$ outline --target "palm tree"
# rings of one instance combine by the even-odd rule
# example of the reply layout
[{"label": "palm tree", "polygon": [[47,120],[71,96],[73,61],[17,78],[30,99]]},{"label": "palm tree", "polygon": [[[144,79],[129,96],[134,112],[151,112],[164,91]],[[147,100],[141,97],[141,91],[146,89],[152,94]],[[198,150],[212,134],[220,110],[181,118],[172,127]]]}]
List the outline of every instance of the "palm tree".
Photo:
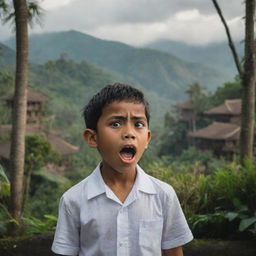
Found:
[{"label": "palm tree", "polygon": [[23,191],[24,162],[25,152],[25,141],[26,123],[27,101],[28,72],[28,15],[27,0],[13,0],[15,15],[16,41],[16,63],[15,86],[12,120],[12,132],[10,161],[11,183],[11,191],[10,210],[14,219],[19,220],[22,213]]},{"label": "palm tree", "polygon": [[14,219],[19,222],[22,214],[23,196],[24,161],[25,153],[25,140],[26,124],[27,102],[28,72],[28,23],[32,20],[32,16],[40,14],[39,8],[35,3],[24,0],[13,0],[14,13],[11,11],[10,6],[7,5],[5,0],[0,0],[0,8],[5,16],[4,21],[15,20],[16,42],[16,63],[15,84],[14,101],[12,117],[11,147],[10,160],[11,186],[10,211]]}]

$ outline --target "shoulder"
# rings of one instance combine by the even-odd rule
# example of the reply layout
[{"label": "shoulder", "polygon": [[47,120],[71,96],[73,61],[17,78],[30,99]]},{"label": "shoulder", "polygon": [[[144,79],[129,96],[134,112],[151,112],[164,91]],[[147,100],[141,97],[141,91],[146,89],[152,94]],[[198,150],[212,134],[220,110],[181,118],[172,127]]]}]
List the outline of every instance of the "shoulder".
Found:
[{"label": "shoulder", "polygon": [[88,189],[88,185],[90,182],[90,176],[92,175],[90,175],[78,183],[67,190],[62,196],[60,201],[60,205],[61,205],[69,212],[77,211],[79,210],[81,206],[81,202],[85,202],[85,201],[87,198]]},{"label": "shoulder", "polygon": [[151,181],[158,195],[166,197],[171,198],[172,198],[177,195],[176,194],[174,189],[171,185],[156,178],[147,174],[146,174]]},{"label": "shoulder", "polygon": [[72,200],[78,198],[83,194],[86,192],[86,187],[88,183],[89,177],[91,176],[89,176],[87,177],[78,183],[74,185],[65,192],[62,197],[66,200]]},{"label": "shoulder", "polygon": [[141,180],[140,184],[143,183],[143,184],[144,188],[146,183],[147,184],[146,186],[152,191],[162,200],[164,200],[164,199],[169,201],[174,199],[176,196],[176,194],[172,186],[150,175],[145,172],[140,168],[139,169],[141,174],[140,176],[143,180],[143,182]]}]

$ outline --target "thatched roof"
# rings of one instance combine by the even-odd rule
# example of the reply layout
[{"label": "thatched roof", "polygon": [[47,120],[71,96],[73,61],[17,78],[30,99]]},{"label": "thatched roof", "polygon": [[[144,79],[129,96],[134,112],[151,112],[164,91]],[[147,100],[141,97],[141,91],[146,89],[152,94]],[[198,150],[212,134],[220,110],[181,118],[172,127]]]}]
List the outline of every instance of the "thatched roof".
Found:
[{"label": "thatched roof", "polygon": [[240,130],[240,126],[236,125],[237,124],[229,123],[213,122],[212,124],[202,129],[198,130],[197,131],[188,133],[189,137],[205,139],[214,140],[235,140],[239,139]]},{"label": "thatched roof", "polygon": [[[41,126],[37,124],[28,124],[30,125],[26,125],[26,134],[29,134],[42,133],[42,126]],[[8,124],[6,125],[0,125],[0,136],[3,136],[5,133],[10,132],[11,132],[12,126],[13,125]]]},{"label": "thatched roof", "polygon": [[53,147],[59,151],[62,156],[73,154],[78,152],[79,151],[79,147],[73,145],[67,142],[59,137],[51,135],[47,136],[47,139]]},{"label": "thatched roof", "polygon": [[[44,102],[49,100],[48,96],[45,95],[40,92],[37,92],[30,88],[28,88],[27,101],[30,102]],[[8,101],[13,101],[14,93],[15,92],[12,92],[10,93],[0,99]]]},{"label": "thatched roof", "polygon": [[240,115],[241,113],[241,99],[234,99],[232,100],[225,100],[224,103],[207,111],[204,111],[204,114],[207,115],[220,115],[218,114],[225,115]]},{"label": "thatched roof", "polygon": [[191,101],[189,100],[185,101],[179,102],[174,106],[179,109],[193,110],[194,108]]}]

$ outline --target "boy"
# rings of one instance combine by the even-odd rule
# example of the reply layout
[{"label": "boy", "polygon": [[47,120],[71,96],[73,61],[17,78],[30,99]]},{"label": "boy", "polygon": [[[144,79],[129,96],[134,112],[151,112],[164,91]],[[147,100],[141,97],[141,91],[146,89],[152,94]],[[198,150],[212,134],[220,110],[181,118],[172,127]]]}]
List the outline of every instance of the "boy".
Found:
[{"label": "boy", "polygon": [[67,191],[62,197],[60,202],[58,222],[52,249],[56,253],[63,255],[96,256],[161,256],[162,251],[164,256],[183,256],[181,245],[190,241],[193,237],[188,226],[173,188],[169,185],[146,174],[137,164],[148,145],[151,137],[151,133],[148,126],[150,117],[148,110],[148,104],[142,92],[130,86],[121,84],[113,84],[105,87],[89,101],[83,112],[87,129],[84,132],[84,137],[89,146],[98,150],[101,156],[102,161],[91,175]]}]

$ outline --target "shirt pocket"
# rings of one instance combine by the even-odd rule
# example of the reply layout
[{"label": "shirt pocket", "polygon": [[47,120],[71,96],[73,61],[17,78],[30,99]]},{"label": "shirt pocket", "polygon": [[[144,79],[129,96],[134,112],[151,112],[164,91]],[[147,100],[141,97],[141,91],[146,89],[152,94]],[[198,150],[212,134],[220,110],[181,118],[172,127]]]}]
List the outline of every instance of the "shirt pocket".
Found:
[{"label": "shirt pocket", "polygon": [[140,256],[161,256],[161,244],[162,236],[163,222],[162,218],[157,220],[142,220],[140,221],[139,230],[139,238],[140,252]]}]

